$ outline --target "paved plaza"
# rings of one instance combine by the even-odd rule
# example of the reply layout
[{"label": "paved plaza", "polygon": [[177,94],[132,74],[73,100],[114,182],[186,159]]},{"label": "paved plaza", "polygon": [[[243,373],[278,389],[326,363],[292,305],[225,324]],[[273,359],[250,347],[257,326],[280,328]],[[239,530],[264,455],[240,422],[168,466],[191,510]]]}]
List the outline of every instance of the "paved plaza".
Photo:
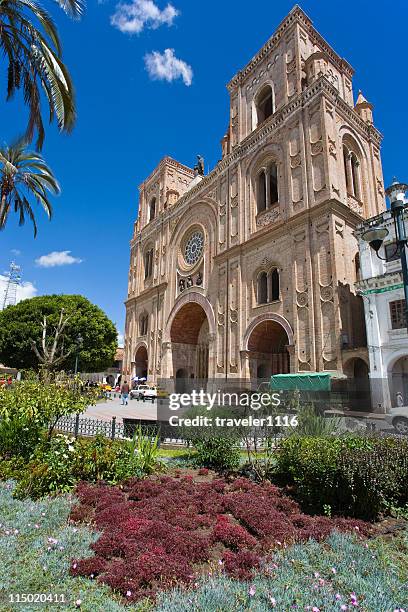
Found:
[{"label": "paved plaza", "polygon": [[99,402],[94,406],[89,406],[87,410],[82,416],[97,419],[110,421],[114,415],[116,417],[118,422],[122,422],[123,418],[128,418],[150,420],[157,420],[157,404],[150,401],[143,402],[143,401],[134,399],[129,401],[128,405],[122,406],[120,398],[116,397],[103,402]]}]

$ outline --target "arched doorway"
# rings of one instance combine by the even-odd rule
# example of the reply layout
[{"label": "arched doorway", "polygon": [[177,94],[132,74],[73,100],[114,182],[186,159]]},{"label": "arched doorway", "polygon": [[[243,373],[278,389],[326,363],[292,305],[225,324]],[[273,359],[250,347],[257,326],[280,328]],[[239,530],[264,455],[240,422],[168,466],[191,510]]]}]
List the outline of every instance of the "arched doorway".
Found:
[{"label": "arched doorway", "polygon": [[209,344],[209,325],[206,313],[201,305],[195,302],[187,302],[176,313],[171,324],[170,333],[173,367],[174,376],[179,381],[178,386],[182,385],[181,380],[199,379],[203,381],[208,380]]},{"label": "arched doorway", "polygon": [[389,380],[391,403],[392,407],[404,406],[408,405],[408,356],[401,356],[394,364],[390,373]]},{"label": "arched doorway", "polygon": [[344,364],[343,371],[348,379],[348,390],[350,407],[355,410],[369,411],[371,408],[371,398],[369,374],[369,368],[367,364],[363,359],[357,357],[351,359]]},{"label": "arched doorway", "polygon": [[267,379],[276,374],[289,373],[290,369],[290,358],[287,348],[290,343],[287,332],[279,322],[271,319],[267,319],[256,324],[250,332],[247,343],[247,349],[249,353],[249,363],[251,379]]},{"label": "arched doorway", "polygon": [[148,355],[146,347],[142,345],[136,350],[135,363],[135,375],[139,378],[147,378],[148,372]]}]

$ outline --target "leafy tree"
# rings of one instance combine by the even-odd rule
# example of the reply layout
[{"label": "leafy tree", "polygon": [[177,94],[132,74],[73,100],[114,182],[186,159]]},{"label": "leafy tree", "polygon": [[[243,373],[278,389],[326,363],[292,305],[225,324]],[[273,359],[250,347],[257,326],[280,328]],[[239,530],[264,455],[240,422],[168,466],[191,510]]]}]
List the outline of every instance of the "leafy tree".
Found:
[{"label": "leafy tree", "polygon": [[[51,122],[56,118],[60,130],[70,132],[74,126],[76,115],[73,85],[68,71],[62,60],[62,49],[57,29],[50,15],[44,7],[35,0],[0,0],[0,48],[7,67],[7,100],[11,99],[17,90],[21,89],[24,95],[23,99],[29,109],[28,124],[26,130],[26,137],[29,142],[37,131],[37,149],[42,149],[45,134],[43,120],[42,102],[44,97],[48,106],[48,114]],[[62,9],[69,15],[78,19],[83,12],[84,4],[82,0],[56,0]]]},{"label": "leafy tree", "polygon": [[34,225],[34,237],[37,233],[37,227],[34,212],[30,200],[34,198],[44,209],[48,217],[51,218],[52,208],[47,191],[56,195],[61,191],[58,182],[40,154],[25,149],[23,141],[8,147],[0,148],[0,229],[4,229],[10,212],[14,207],[14,212],[18,214],[20,225],[24,224],[27,215]]},{"label": "leafy tree", "polygon": [[[115,326],[101,309],[81,295],[49,295],[31,298],[23,301],[14,306],[9,306],[0,313],[0,362],[19,369],[39,369],[40,364],[38,357],[32,347],[34,341],[40,347],[42,342],[44,315],[47,320],[47,325],[50,332],[58,328],[62,310],[68,319],[63,331],[63,349],[66,359],[57,365],[62,369],[73,371],[77,352],[79,371],[85,372],[102,371],[113,364],[117,343],[117,332]],[[78,353],[78,337],[82,337],[82,343]]]}]

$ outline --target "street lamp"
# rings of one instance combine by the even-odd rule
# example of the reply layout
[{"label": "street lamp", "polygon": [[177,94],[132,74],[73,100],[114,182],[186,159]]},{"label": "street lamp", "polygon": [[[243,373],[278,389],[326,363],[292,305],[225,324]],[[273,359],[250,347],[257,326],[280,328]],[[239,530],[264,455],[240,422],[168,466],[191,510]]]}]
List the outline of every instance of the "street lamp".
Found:
[{"label": "street lamp", "polygon": [[[398,254],[401,261],[405,299],[405,306],[406,326],[408,326],[408,274],[407,251],[407,239],[404,221],[404,211],[407,201],[405,195],[408,190],[408,184],[400,183],[394,178],[392,185],[385,190],[386,195],[389,197],[391,206],[391,214],[394,221],[395,230],[396,246],[395,252],[390,256],[391,258]],[[381,226],[378,226],[367,229],[362,235],[362,239],[369,243],[370,247],[374,250],[379,258],[388,261],[387,257],[384,258],[380,257],[379,252],[384,240],[389,233],[387,229]]]},{"label": "street lamp", "polygon": [[74,374],[76,375],[78,371],[78,366],[79,352],[83,344],[83,339],[80,334],[78,336],[76,340],[76,348],[75,365]]}]

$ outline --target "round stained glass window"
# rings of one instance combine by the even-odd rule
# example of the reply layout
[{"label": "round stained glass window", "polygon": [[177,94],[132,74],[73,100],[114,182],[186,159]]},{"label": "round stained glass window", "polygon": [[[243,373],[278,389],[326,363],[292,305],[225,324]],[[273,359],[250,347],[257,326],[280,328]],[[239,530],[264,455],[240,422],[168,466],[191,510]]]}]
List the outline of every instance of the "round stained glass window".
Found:
[{"label": "round stained glass window", "polygon": [[204,244],[204,237],[202,231],[195,231],[188,239],[185,245],[184,252],[184,256],[185,260],[188,265],[192,265],[196,263],[201,257],[203,252]]}]

